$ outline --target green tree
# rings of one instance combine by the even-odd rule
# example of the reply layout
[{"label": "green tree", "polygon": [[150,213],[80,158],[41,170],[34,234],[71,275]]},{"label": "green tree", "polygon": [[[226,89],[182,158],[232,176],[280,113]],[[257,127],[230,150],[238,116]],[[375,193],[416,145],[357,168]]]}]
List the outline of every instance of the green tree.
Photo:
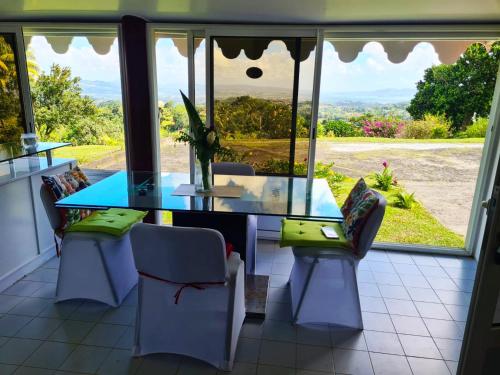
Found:
[{"label": "green tree", "polygon": [[494,42],[489,52],[483,44],[478,43],[472,44],[454,64],[447,65],[443,64],[426,69],[423,79],[417,83],[417,92],[407,109],[414,120],[422,120],[426,114],[443,115],[451,122],[451,131],[455,133],[463,129],[472,122],[474,114],[481,117],[487,117],[489,113],[499,65],[500,55],[500,42]]},{"label": "green tree", "polygon": [[37,132],[42,140],[51,139],[52,135],[59,131],[64,131],[65,127],[74,125],[83,119],[87,119],[98,114],[98,109],[94,101],[89,96],[81,96],[80,77],[72,77],[70,68],[53,64],[48,74],[42,73],[32,85],[31,91],[35,116],[35,125]]}]

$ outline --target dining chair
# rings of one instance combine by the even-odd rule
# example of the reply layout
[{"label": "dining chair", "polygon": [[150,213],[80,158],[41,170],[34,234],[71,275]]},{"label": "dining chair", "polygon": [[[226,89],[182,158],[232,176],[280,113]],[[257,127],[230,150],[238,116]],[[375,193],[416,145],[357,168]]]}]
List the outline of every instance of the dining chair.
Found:
[{"label": "dining chair", "polygon": [[[292,309],[292,318],[294,323],[325,323],[359,329],[363,329],[362,318],[356,273],[359,261],[364,258],[371,246],[383,220],[386,204],[385,198],[377,192],[372,191],[378,199],[376,206],[367,216],[360,230],[356,248],[351,248],[337,245],[330,247],[308,246],[306,241],[299,246],[292,246],[294,257],[294,263],[289,280]],[[326,223],[316,223],[316,230],[322,237],[321,228]],[[339,224],[336,228],[339,233],[343,230]],[[343,232],[339,237],[344,237]]]},{"label": "dining chair", "polygon": [[[119,236],[94,232],[68,232],[61,236],[61,256],[56,291],[56,302],[72,299],[87,299],[102,302],[114,307],[119,306],[123,300],[137,283],[138,275],[134,263],[129,233]],[[61,223],[61,217],[59,211],[54,205],[54,199],[42,183],[40,191],[40,196],[51,226],[55,234]]]},{"label": "dining chair", "polygon": [[[246,236],[246,247],[245,260],[247,272],[251,274],[255,272],[256,253],[257,243],[257,215],[247,215]],[[226,162],[214,162],[212,165],[212,170],[213,174],[228,175],[255,176],[255,170],[251,165],[242,163]]]},{"label": "dining chair", "polygon": [[209,363],[222,370],[231,370],[234,360],[236,346],[245,315],[244,280],[244,263],[236,252],[232,252],[226,260],[225,242],[221,233],[213,229],[186,227],[175,227],[138,223],[131,228],[131,239],[135,262],[139,275],[139,296],[133,354],[139,357],[151,353],[173,353],[193,357]]}]

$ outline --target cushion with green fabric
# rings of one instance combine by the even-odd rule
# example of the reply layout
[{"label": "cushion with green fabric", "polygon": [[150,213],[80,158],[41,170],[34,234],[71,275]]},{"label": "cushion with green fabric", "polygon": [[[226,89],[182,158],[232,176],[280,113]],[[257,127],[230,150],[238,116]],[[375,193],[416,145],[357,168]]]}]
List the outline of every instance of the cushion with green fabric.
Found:
[{"label": "cushion with green fabric", "polygon": [[[282,222],[280,246],[307,247],[339,248],[352,249],[350,242],[346,240],[345,236],[340,223],[334,222],[316,221],[289,219],[284,219]],[[330,239],[325,236],[320,228],[325,226],[329,226],[334,228],[339,237],[338,239]]]},{"label": "cushion with green fabric", "polygon": [[65,232],[98,232],[110,234],[116,236],[121,236],[130,230],[133,224],[141,221],[145,217],[147,213],[142,211],[128,209],[110,208],[112,209],[94,211],[91,215],[67,228]]}]

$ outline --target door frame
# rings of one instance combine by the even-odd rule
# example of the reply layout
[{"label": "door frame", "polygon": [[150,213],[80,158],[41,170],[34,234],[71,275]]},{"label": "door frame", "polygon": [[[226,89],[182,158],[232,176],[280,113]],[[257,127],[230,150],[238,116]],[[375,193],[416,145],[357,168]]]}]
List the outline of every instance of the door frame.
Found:
[{"label": "door frame", "polygon": [[303,27],[297,28],[274,26],[260,27],[227,25],[223,26],[220,25],[216,27],[207,27],[205,30],[205,47],[206,57],[205,61],[206,83],[206,119],[212,119],[212,103],[210,101],[213,91],[212,62],[213,44],[212,42],[214,37],[255,37],[300,38],[316,38],[315,59],[313,77],[313,87],[311,101],[311,119],[309,131],[308,166],[306,178],[312,179],[314,175],[314,167],[317,118],[321,78],[322,47],[323,39],[323,35],[321,29],[310,27]]}]

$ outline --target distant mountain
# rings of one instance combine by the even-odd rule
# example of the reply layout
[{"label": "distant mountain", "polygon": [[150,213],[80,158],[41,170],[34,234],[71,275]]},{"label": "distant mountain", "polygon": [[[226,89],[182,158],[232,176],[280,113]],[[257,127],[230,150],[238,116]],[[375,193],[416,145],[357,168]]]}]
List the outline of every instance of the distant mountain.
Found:
[{"label": "distant mountain", "polygon": [[[340,92],[325,91],[321,93],[321,99],[322,103],[339,105],[352,103],[375,104],[384,104],[408,102],[415,96],[416,89],[392,89]],[[268,99],[289,99],[292,95],[292,88],[268,87],[262,87],[250,85],[217,85],[215,89],[216,97],[219,98],[248,95]],[[121,86],[120,82],[113,82],[82,80],[81,85],[83,93],[93,98],[97,101],[117,100],[121,100]],[[158,90],[158,100],[165,102],[171,100],[180,102],[179,87],[160,86]],[[311,90],[300,90],[299,95],[299,101],[306,101],[311,99]],[[205,87],[197,84],[196,88],[197,96],[203,100],[205,96]]]},{"label": "distant mountain", "polygon": [[85,80],[81,80],[80,85],[82,89],[83,94],[91,97],[98,102],[113,100],[122,100],[121,91],[121,82],[97,81]]}]

